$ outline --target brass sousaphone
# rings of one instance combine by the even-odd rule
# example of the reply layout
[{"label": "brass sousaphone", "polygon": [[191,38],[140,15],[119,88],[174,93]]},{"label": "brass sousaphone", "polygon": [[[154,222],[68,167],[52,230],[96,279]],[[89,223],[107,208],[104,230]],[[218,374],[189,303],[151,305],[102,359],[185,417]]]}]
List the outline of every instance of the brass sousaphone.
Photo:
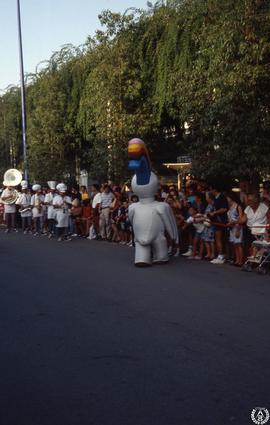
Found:
[{"label": "brass sousaphone", "polygon": [[[9,169],[4,173],[4,178],[3,185],[7,187],[15,187],[19,185],[21,183],[22,179],[22,175],[20,171],[16,169]],[[14,204],[18,198],[19,194],[17,190],[15,188],[12,192],[12,194],[9,198],[4,201],[1,201],[5,204]]]}]

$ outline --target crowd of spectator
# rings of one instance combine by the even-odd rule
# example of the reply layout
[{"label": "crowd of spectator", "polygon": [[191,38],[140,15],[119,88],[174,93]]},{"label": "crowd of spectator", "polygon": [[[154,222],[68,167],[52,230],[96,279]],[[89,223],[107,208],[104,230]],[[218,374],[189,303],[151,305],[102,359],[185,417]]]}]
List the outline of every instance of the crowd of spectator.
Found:
[{"label": "crowd of spectator", "polygon": [[[270,184],[266,182],[260,193],[239,191],[232,191],[224,192],[218,184],[207,185],[204,181],[188,181],[184,192],[178,191],[176,185],[162,185],[156,195],[157,201],[169,203],[175,217],[179,233],[179,244],[175,244],[167,235],[169,253],[173,256],[181,255],[190,260],[207,260],[214,264],[221,264],[228,262],[238,267],[242,266],[247,257],[256,256],[252,246],[254,240],[262,238],[268,239],[268,226],[270,222]],[[100,185],[95,184],[91,186],[89,192],[85,186],[75,187],[61,195],[63,200],[63,204],[68,212],[68,223],[60,234],[57,233],[57,218],[48,218],[49,203],[45,201],[47,193],[52,193],[52,198],[57,195],[57,191],[51,190],[47,187],[43,187],[37,192],[40,200],[38,226],[35,218],[32,213],[34,205],[31,200],[28,217],[32,217],[26,223],[22,216],[19,201],[13,220],[7,220],[3,204],[0,203],[0,225],[6,226],[6,232],[17,231],[20,227],[25,234],[46,235],[51,238],[57,236],[59,241],[80,237],[92,240],[106,241],[134,247],[134,236],[128,216],[129,204],[140,201],[127,183],[122,186],[107,183]],[[30,200],[36,195],[30,189],[26,189]],[[54,207],[58,208],[55,202]]]}]

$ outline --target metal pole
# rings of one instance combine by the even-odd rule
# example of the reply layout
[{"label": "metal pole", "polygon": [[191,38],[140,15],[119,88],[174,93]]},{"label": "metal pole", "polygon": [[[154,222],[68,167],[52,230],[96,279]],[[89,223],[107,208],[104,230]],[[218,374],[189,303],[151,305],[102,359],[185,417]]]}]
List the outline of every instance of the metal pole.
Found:
[{"label": "metal pole", "polygon": [[28,175],[27,152],[27,148],[26,125],[26,112],[25,89],[24,74],[23,57],[22,40],[21,25],[20,4],[20,0],[17,0],[17,6],[18,28],[19,49],[20,69],[21,91],[21,101],[22,123],[22,130],[23,148],[24,170],[24,177],[26,181],[28,179]]}]

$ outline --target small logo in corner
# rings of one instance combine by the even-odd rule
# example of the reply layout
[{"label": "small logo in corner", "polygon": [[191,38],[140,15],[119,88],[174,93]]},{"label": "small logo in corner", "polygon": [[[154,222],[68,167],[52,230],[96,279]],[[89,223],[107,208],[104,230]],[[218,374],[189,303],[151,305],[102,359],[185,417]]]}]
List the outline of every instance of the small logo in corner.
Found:
[{"label": "small logo in corner", "polygon": [[266,424],[269,420],[270,416],[269,412],[266,408],[262,407],[257,407],[253,409],[251,413],[251,418],[253,422],[257,425],[262,425]]}]

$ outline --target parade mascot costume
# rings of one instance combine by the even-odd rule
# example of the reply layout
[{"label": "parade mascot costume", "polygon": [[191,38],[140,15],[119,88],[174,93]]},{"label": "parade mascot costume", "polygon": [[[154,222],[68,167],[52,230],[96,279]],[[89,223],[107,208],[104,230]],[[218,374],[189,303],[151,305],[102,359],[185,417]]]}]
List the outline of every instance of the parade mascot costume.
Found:
[{"label": "parade mascot costume", "polygon": [[164,202],[159,202],[154,199],[159,187],[159,182],[157,177],[151,170],[151,166],[147,148],[142,140],[136,138],[129,141],[128,149],[129,163],[129,168],[135,171],[131,184],[133,192],[139,197],[139,202],[129,205],[129,219],[133,227],[135,244],[135,265],[140,267],[149,266],[153,263],[158,263],[160,264],[168,262],[168,249],[165,231],[174,242],[178,243],[178,233],[175,219],[172,211],[169,205]]}]

